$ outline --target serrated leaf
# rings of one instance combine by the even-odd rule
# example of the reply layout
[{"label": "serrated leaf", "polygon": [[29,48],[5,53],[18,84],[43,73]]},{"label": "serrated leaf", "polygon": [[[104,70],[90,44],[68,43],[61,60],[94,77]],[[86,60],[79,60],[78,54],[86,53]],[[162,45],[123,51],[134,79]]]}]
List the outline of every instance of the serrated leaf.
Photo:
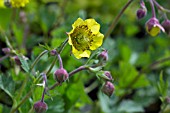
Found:
[{"label": "serrated leaf", "polygon": [[22,55],[18,55],[19,58],[22,65],[20,66],[28,73],[30,68],[27,61]]}]

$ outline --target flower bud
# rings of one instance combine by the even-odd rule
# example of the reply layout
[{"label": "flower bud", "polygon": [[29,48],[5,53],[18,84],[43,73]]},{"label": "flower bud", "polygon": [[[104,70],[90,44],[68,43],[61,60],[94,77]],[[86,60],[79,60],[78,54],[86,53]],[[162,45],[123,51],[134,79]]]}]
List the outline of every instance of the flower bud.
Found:
[{"label": "flower bud", "polygon": [[164,28],[166,33],[170,35],[170,20],[167,19],[163,21],[162,24],[163,28]]},{"label": "flower bud", "polygon": [[147,13],[148,12],[144,9],[141,8],[137,10],[136,15],[139,20],[145,17]]},{"label": "flower bud", "polygon": [[54,56],[58,53],[57,52],[54,48],[54,50],[51,50],[50,53],[53,57]]},{"label": "flower bud", "polygon": [[34,111],[37,113],[42,113],[46,112],[46,111],[48,108],[47,104],[44,102],[39,101],[35,103],[33,107]]},{"label": "flower bud", "polygon": [[110,97],[112,94],[114,90],[114,86],[111,82],[107,81],[106,81],[101,90],[102,90],[103,93]]},{"label": "flower bud", "polygon": [[99,59],[106,61],[108,60],[108,52],[109,51],[105,50],[101,52],[98,56]]},{"label": "flower bud", "polygon": [[166,103],[169,104],[170,104],[170,97],[166,97],[165,100]]},{"label": "flower bud", "polygon": [[104,71],[105,76],[107,76],[107,77],[111,82],[113,79],[111,73],[108,71]]},{"label": "flower bud", "polygon": [[148,33],[149,34],[152,36],[155,36],[159,34],[162,29],[163,33],[165,30],[164,29],[160,24],[158,20],[159,19],[157,19],[154,17],[150,19],[146,22],[145,27],[146,25],[146,30]]},{"label": "flower bud", "polygon": [[2,48],[2,51],[6,54],[10,54],[11,51],[10,48]]},{"label": "flower bud", "polygon": [[15,62],[17,65],[21,65],[21,62],[18,56],[15,56],[13,57]]},{"label": "flower bud", "polygon": [[61,83],[67,80],[69,76],[66,70],[62,68],[57,70],[56,70],[54,74],[54,79],[58,81],[60,83]]}]

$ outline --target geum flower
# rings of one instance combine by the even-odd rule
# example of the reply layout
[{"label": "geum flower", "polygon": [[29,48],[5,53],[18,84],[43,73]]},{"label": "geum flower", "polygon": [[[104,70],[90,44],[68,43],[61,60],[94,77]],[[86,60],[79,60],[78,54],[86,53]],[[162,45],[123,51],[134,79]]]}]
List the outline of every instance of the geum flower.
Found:
[{"label": "geum flower", "polygon": [[85,21],[80,18],[78,18],[74,23],[72,26],[73,29],[68,33],[69,39],[68,41],[69,43],[72,47],[72,52],[77,59],[79,59],[83,57],[88,57],[88,59],[91,53],[91,50],[94,50],[101,46],[103,42],[104,35],[99,32],[100,28],[100,24],[99,24],[93,19],[86,19]]},{"label": "geum flower", "polygon": [[147,21],[146,24],[146,30],[148,33],[149,34],[152,36],[155,36],[159,34],[161,30],[164,32],[165,32],[164,28],[162,27],[157,18],[153,17]]},{"label": "geum flower", "polygon": [[29,3],[29,0],[12,0],[10,1],[12,6],[12,7],[16,7],[17,8],[21,7],[25,7],[26,4]]}]

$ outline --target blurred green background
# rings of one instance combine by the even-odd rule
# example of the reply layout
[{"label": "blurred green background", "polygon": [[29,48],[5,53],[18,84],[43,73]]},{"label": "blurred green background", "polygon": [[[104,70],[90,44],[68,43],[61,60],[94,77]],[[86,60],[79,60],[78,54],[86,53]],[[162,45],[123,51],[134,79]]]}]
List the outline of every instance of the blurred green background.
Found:
[{"label": "blurred green background", "polygon": [[[53,99],[48,96],[45,97],[45,101],[48,105],[47,113],[129,113],[158,113],[165,103],[160,100],[160,97],[164,98],[168,96],[170,97],[170,86],[167,81],[170,81],[170,60],[170,37],[164,33],[160,33],[157,37],[152,37],[147,34],[145,30],[145,23],[151,16],[151,9],[148,1],[146,4],[148,11],[147,16],[143,19],[139,21],[136,17],[136,11],[140,8],[139,1],[141,0],[134,0],[122,16],[116,27],[109,37],[105,38],[102,48],[103,47],[108,50],[109,56],[109,60],[104,69],[110,71],[114,80],[115,90],[113,94],[110,98],[103,94],[100,89],[102,85],[95,75],[96,74],[85,71],[78,73],[67,82],[49,92]],[[37,1],[30,0],[26,7],[18,9],[10,8],[0,8],[0,30],[6,33],[12,46],[17,52],[22,54],[29,58],[28,63],[31,64],[36,57],[43,51],[43,48],[38,45],[41,44],[48,44],[50,48],[57,48],[67,37],[66,32],[68,32],[72,29],[72,25],[77,18],[80,17],[84,19],[93,18],[101,25],[101,33],[105,34],[111,23],[128,0],[35,0]],[[30,89],[32,82],[31,77],[28,81],[24,81],[29,74],[16,65],[13,59],[9,57],[0,62],[0,113],[9,113],[14,101],[17,103],[25,96]],[[61,55],[64,65],[68,72],[69,72],[85,63],[86,59],[79,60],[70,55],[71,47],[67,45]],[[18,111],[18,113],[28,113],[32,106],[36,101],[40,100],[42,92],[42,87],[37,86],[31,97],[22,105]],[[48,69],[54,57],[50,57],[46,54],[36,66],[35,69],[41,72]],[[0,59],[5,55],[1,49],[7,46],[4,35],[1,32],[0,37]],[[53,73],[58,67],[58,62],[53,69],[47,83],[51,85],[55,82],[53,79]],[[170,0],[157,0],[160,4],[166,8],[170,8]],[[16,98],[19,93],[21,85],[25,82],[26,83],[20,98]],[[162,23],[163,19],[159,11],[157,11],[157,17]],[[170,106],[168,105],[163,113],[170,113]],[[170,14],[167,15],[170,19]]]}]

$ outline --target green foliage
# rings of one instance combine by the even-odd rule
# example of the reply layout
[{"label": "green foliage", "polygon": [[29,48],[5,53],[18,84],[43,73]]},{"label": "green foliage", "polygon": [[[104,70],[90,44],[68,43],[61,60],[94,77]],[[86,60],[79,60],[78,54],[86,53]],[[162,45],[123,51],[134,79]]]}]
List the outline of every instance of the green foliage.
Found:
[{"label": "green foliage", "polygon": [[[77,59],[72,55],[70,45],[66,44],[60,55],[63,62],[63,66],[67,71],[69,73],[86,63],[86,66],[100,63],[96,56],[104,49],[108,50],[108,54],[109,58],[107,62],[99,66],[95,67],[95,66],[75,74],[63,83],[51,90],[50,88],[57,82],[54,78],[54,73],[59,67],[59,63],[56,56],[52,56],[49,52],[55,48],[58,52],[63,45],[63,43],[68,37],[67,32],[71,32],[72,25],[77,18],[81,17],[82,19],[93,18],[99,23],[101,28],[100,32],[105,34],[112,22],[118,14],[123,6],[127,3],[127,0],[121,0],[117,1],[111,0],[40,0],[30,0],[26,7],[17,9],[13,8],[0,8],[0,109],[0,113],[10,113],[11,110],[21,104],[16,110],[19,113],[31,113],[33,104],[41,99],[44,90],[43,86],[43,80],[40,74],[49,72],[47,75],[47,91],[44,100],[47,103],[48,107],[47,113],[133,113],[154,112],[169,113],[170,105],[165,102],[166,98],[170,96],[170,84],[167,82],[170,81],[170,40],[169,35],[162,33],[155,37],[150,37],[145,30],[145,23],[151,16],[151,10],[149,2],[145,2],[148,12],[147,16],[140,21],[136,19],[136,10],[140,9],[139,1],[141,0],[134,1],[128,7],[119,20],[117,25],[109,37],[105,37],[102,47],[92,53],[90,59],[85,58]],[[108,78],[104,75],[103,71],[110,71],[114,81],[112,81],[115,87],[114,93],[109,99],[101,90],[102,85]],[[31,67],[35,59],[45,50],[47,50],[47,54],[42,55],[33,68]],[[166,0],[163,1],[157,0],[160,4],[168,9],[170,1]],[[8,47],[12,50],[10,54],[5,54],[1,49],[6,47]],[[17,65],[12,57],[17,55],[22,65]],[[161,23],[163,19],[163,15],[156,11],[157,17]],[[22,102],[27,94],[30,94],[26,100],[22,103]],[[167,15],[168,19],[170,17],[168,13]],[[52,63],[54,65],[51,69]]]}]

